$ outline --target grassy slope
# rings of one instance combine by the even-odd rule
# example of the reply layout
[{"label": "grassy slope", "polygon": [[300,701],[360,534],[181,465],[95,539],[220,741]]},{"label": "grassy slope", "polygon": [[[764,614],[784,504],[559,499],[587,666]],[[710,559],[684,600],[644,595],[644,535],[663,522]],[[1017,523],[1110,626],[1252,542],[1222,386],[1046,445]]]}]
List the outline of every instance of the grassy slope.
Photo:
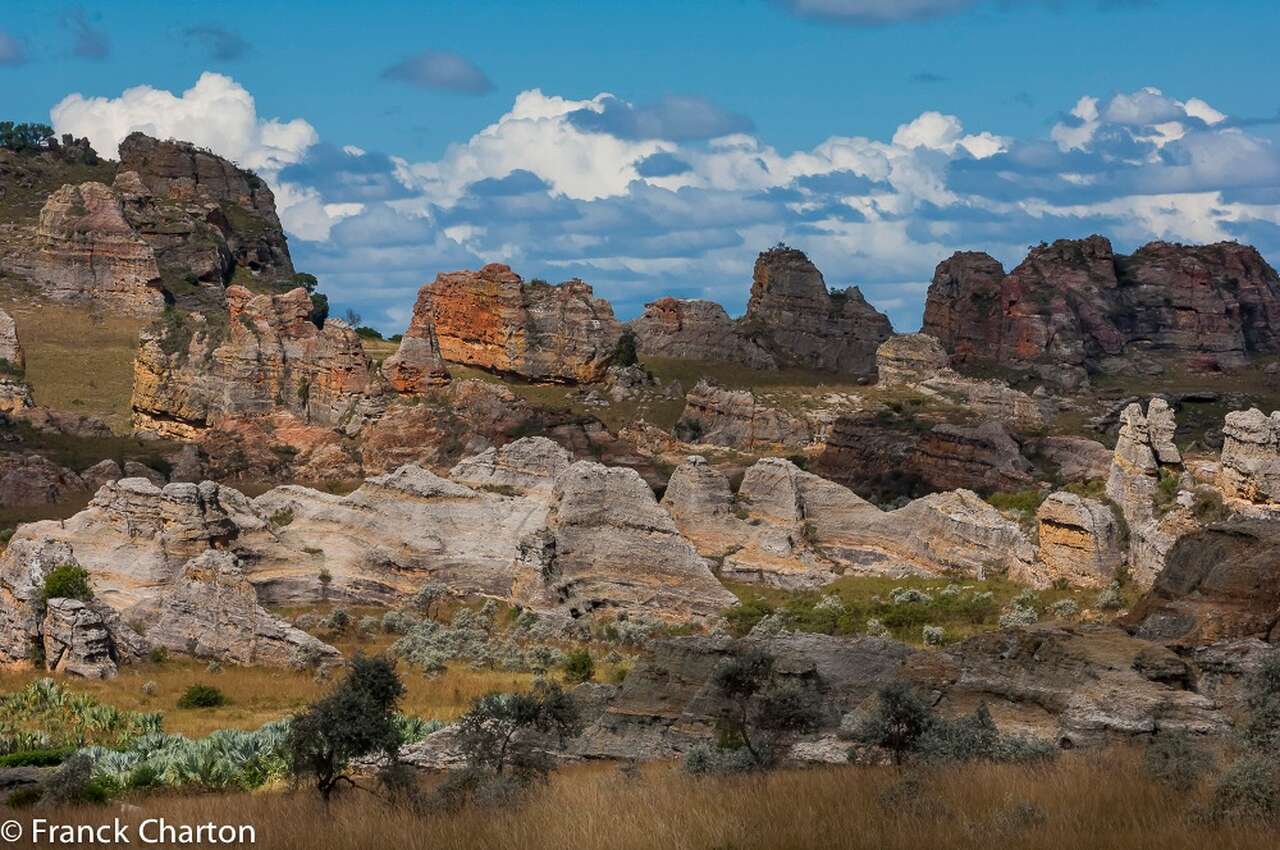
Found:
[{"label": "grassy slope", "polygon": [[[1068,753],[1046,766],[962,766],[920,771],[887,767],[826,767],[749,776],[693,778],[668,765],[651,765],[631,776],[606,763],[560,769],[546,787],[536,787],[523,803],[420,812],[390,808],[370,794],[347,793],[326,811],[315,794],[270,792],[257,794],[150,797],[134,809],[101,808],[57,809],[39,814],[63,823],[110,823],[114,816],[134,825],[144,818],[163,817],[174,823],[253,824],[257,846],[277,850],[352,850],[370,847],[467,850],[598,850],[836,850],[917,850],[921,848],[1031,850],[1257,850],[1275,847],[1275,834],[1261,825],[1245,823],[1201,824],[1186,816],[1205,796],[1205,788],[1180,796],[1145,777],[1137,750],[1114,750],[1097,753]],[[898,791],[909,776],[919,784],[915,793]]]}]

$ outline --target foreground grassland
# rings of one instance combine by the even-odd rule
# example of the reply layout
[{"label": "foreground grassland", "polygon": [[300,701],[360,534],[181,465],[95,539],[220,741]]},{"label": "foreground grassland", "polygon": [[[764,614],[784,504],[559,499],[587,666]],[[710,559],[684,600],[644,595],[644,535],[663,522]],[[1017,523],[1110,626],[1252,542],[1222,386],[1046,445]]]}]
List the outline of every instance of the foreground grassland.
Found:
[{"label": "foreground grassland", "polygon": [[254,824],[258,846],[272,850],[352,850],[377,846],[402,850],[566,850],[728,850],[824,850],[828,848],[985,850],[992,847],[1046,850],[1258,850],[1277,846],[1272,830],[1246,823],[1199,824],[1193,814],[1204,801],[1205,788],[1186,794],[1166,790],[1143,774],[1140,751],[1120,750],[1065,754],[1053,763],[1034,766],[969,765],[918,771],[886,767],[834,767],[726,777],[689,777],[673,765],[654,765],[629,773],[607,763],[563,768],[521,801],[459,810],[418,812],[388,806],[367,794],[350,791],[326,810],[314,794],[265,792],[254,795],[148,796],[141,808],[95,807],[41,811],[41,816],[73,823],[109,822],[116,815],[133,824],[149,816],[182,823]]},{"label": "foreground grassland", "polygon": [[[272,668],[227,666],[217,673],[210,673],[203,662],[174,660],[125,666],[117,677],[106,681],[57,677],[58,683],[71,692],[86,693],[121,710],[164,713],[164,731],[198,738],[220,729],[254,730],[266,723],[288,717],[329,692],[334,682],[316,679],[312,674]],[[403,664],[399,667],[407,691],[400,709],[406,715],[449,722],[464,713],[475,698],[494,691],[519,691],[527,688],[532,676],[526,673],[480,670],[459,666],[431,679]],[[229,698],[226,705],[210,708],[177,708],[178,700],[190,685],[199,683],[215,686]],[[44,671],[0,671],[0,693],[13,693],[50,674]]]}]

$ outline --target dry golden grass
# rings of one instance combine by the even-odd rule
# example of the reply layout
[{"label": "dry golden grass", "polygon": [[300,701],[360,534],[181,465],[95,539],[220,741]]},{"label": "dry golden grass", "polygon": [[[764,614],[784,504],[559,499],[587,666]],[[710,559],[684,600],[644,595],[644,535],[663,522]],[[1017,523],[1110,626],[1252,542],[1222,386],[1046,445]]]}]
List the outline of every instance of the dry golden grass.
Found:
[{"label": "dry golden grass", "polygon": [[18,300],[0,305],[14,316],[26,357],[26,376],[33,389],[36,402],[45,407],[100,416],[118,433],[129,432],[134,357],[139,333],[145,321],[80,306],[64,306],[25,300]]},{"label": "dry golden grass", "polygon": [[108,822],[117,815],[130,824],[158,816],[177,823],[253,824],[257,846],[266,850],[343,850],[375,847],[402,850],[566,850],[714,850],[826,850],[832,848],[976,850],[1033,848],[1042,850],[1258,850],[1277,846],[1274,832],[1251,824],[1200,825],[1186,817],[1198,800],[1168,791],[1145,778],[1137,751],[1115,750],[1092,754],[1069,753],[1048,767],[960,766],[921,773],[917,794],[890,794],[907,773],[895,768],[831,767],[743,777],[691,778],[671,765],[655,765],[630,778],[608,764],[585,765],[562,770],[522,804],[422,815],[390,808],[360,792],[347,792],[327,813],[313,794],[270,792],[236,796],[156,797],[132,800],[140,809],[92,808],[40,811],[40,815],[63,823]]},{"label": "dry golden grass", "polygon": [[[311,674],[261,667],[226,666],[218,673],[209,673],[204,663],[174,660],[125,666],[117,677],[103,682],[28,670],[0,671],[0,693],[9,693],[25,687],[30,681],[51,675],[69,690],[89,693],[99,700],[125,710],[164,713],[165,731],[198,737],[223,728],[250,730],[298,711],[330,690],[332,681],[316,681]],[[511,691],[527,689],[532,677],[528,674],[455,668],[435,678],[429,678],[401,663],[400,670],[407,691],[400,708],[403,713],[429,719],[452,720],[465,712],[475,698],[493,691]],[[203,709],[180,709],[175,705],[185,689],[196,682],[216,686],[231,700],[227,706]],[[143,684],[154,681],[157,690],[151,697],[143,693]]]}]

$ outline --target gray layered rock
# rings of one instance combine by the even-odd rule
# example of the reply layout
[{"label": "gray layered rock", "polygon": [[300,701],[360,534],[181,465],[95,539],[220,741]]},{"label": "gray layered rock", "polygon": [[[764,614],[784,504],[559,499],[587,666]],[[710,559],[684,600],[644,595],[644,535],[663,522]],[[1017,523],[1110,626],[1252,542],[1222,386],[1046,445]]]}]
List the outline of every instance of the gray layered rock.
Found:
[{"label": "gray layered rock", "polygon": [[992,420],[976,426],[942,424],[935,426],[921,438],[914,448],[912,464],[932,486],[942,489],[965,488],[1000,491],[1011,491],[1026,488],[1032,483],[1032,466],[1006,427],[1000,422]]},{"label": "gray layered rock", "polygon": [[16,323],[10,314],[4,310],[0,310],[0,360],[6,361],[11,366],[19,370],[25,369],[25,355],[19,339]]},{"label": "gray layered rock", "polygon": [[87,485],[84,479],[71,470],[57,465],[45,457],[31,452],[0,452],[0,506],[35,505],[47,505],[64,503],[73,493],[85,490]]},{"label": "gray layered rock", "polygon": [[288,666],[295,658],[304,657],[323,666],[338,661],[339,653],[332,647],[270,614],[262,608],[238,558],[230,552],[209,549],[187,562],[178,576],[158,597],[139,607],[134,616],[146,625],[146,639],[151,645],[204,658],[245,665]]},{"label": "gray layered rock", "polygon": [[1106,479],[1110,471],[1114,450],[1094,440],[1082,437],[1068,436],[1050,436],[1034,441],[1033,447],[1034,454],[1056,467],[1059,475],[1066,482],[1084,482]]},{"label": "gray layered rock", "polygon": [[49,600],[41,627],[41,637],[46,666],[51,671],[93,679],[113,678],[117,671],[112,638],[103,617],[91,607],[80,600],[58,598]]},{"label": "gray layered rock", "polygon": [[894,335],[881,344],[876,351],[877,383],[881,386],[909,385],[922,382],[949,371],[949,356],[939,340],[926,334],[915,333]]},{"label": "gray layered rock", "polygon": [[1226,415],[1223,430],[1224,440],[1217,483],[1225,495],[1253,503],[1269,505],[1280,503],[1280,410],[1268,416],[1256,408],[1245,411],[1235,411]]},{"label": "gray layered rock", "polygon": [[636,338],[638,351],[642,356],[675,358],[703,361],[733,362],[756,369],[777,369],[778,359],[762,346],[758,340],[743,332],[718,303],[701,300],[685,300],[666,297],[645,305],[644,314],[628,324]]},{"label": "gray layered rock", "polygon": [[534,493],[549,495],[556,478],[572,464],[573,456],[558,444],[545,437],[532,437],[518,440],[464,459],[450,470],[449,477],[452,481],[480,490],[489,490],[516,495],[530,495]]},{"label": "gray layered rock", "polygon": [[806,422],[778,408],[759,402],[750,390],[731,390],[723,388],[704,378],[686,395],[684,412],[677,427],[677,436],[692,442],[751,450],[774,446],[801,447],[811,441],[810,427]]}]

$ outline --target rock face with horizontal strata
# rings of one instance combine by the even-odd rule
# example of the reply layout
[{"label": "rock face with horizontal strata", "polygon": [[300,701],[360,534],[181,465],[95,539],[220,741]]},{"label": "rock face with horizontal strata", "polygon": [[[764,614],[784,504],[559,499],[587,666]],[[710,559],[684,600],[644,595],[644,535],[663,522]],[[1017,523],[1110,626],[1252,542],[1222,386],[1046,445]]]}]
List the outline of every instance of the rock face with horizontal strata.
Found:
[{"label": "rock face with horizontal strata", "polygon": [[357,432],[385,406],[381,381],[354,331],[339,320],[329,320],[319,329],[310,319],[312,306],[308,293],[301,287],[281,295],[256,294],[234,285],[227,290],[228,318],[226,327],[197,315],[185,317],[192,327],[163,325],[144,332],[136,362],[132,403],[136,428],[163,436],[184,439],[198,439],[204,430],[241,419],[256,419],[278,411],[287,411],[304,423],[334,427],[350,434]]},{"label": "rock face with horizontal strata", "polygon": [[103,617],[90,606],[77,599],[56,598],[48,601],[41,629],[42,650],[47,669],[64,674],[94,679],[112,678],[117,670],[113,642]]},{"label": "rock face with horizontal strata", "polygon": [[538,281],[526,281],[504,264],[490,264],[477,271],[462,271],[440,274],[428,287],[430,308],[443,360],[538,381],[586,383],[603,380],[623,329],[606,300],[595,298],[590,285],[576,279],[555,286]]},{"label": "rock face with horizontal strata", "polygon": [[638,352],[644,356],[676,358],[703,361],[733,362],[756,369],[777,369],[778,359],[762,346],[759,341],[743,333],[720,304],[703,300],[688,300],[665,297],[645,305],[644,313],[628,325],[636,336]]},{"label": "rock face with horizontal strata", "polygon": [[691,442],[725,446],[749,451],[773,446],[802,447],[811,441],[810,427],[807,423],[779,408],[759,402],[751,390],[730,390],[704,378],[686,394],[685,406],[675,435]]},{"label": "rock face with horizontal strata", "polygon": [[1249,355],[1280,352],[1280,278],[1255,249],[1235,243],[1189,246],[1154,241],[1129,256],[1116,254],[1107,238],[1095,235],[1083,240],[1062,240],[1036,248],[1007,276],[997,261],[984,254],[958,254],[938,266],[927,298],[923,331],[941,339],[948,350],[963,359],[990,360],[1009,367],[1038,369],[1046,380],[1071,383],[1082,380],[1087,370],[1118,372],[1137,368],[1158,372],[1164,364],[1152,358],[1210,361],[1222,368],[1243,364]]},{"label": "rock face with horizontal strata", "polygon": [[1060,490],[1052,494],[1042,502],[1036,513],[1038,529],[1039,564],[1031,583],[1041,587],[1052,586],[1061,581],[1074,586],[1099,587],[1111,584],[1125,559],[1120,529],[1111,507],[1103,502]]},{"label": "rock face with horizontal strata", "polygon": [[154,316],[164,309],[164,297],[160,287],[160,271],[153,248],[140,236],[126,219],[119,194],[105,184],[91,182],[78,185],[66,185],[48,197],[41,214],[36,233],[36,251],[32,276],[45,295],[55,300],[82,303],[95,303],[127,315]]},{"label": "rock face with horizontal strata", "polygon": [[940,341],[933,337],[922,333],[894,335],[881,344],[876,351],[877,385],[890,386],[918,383],[949,372],[949,358]]}]

